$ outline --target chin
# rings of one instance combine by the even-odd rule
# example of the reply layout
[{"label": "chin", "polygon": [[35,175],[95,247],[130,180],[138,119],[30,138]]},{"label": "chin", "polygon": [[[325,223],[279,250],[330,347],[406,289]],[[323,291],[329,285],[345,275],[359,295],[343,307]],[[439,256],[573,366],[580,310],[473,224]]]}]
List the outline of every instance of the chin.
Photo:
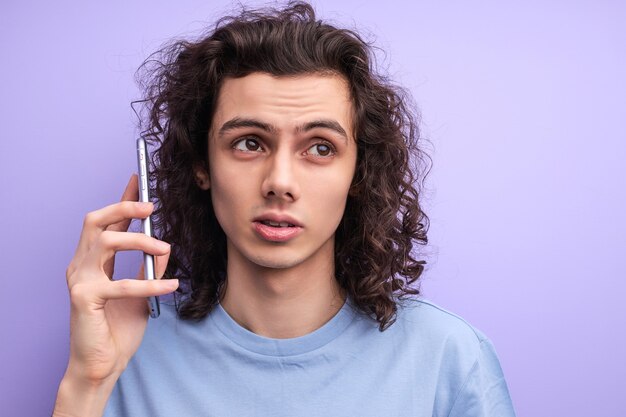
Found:
[{"label": "chin", "polygon": [[249,261],[261,267],[275,269],[287,269],[299,265],[302,261],[302,259],[294,259],[289,257],[281,256],[269,256],[265,257],[256,255],[258,256],[250,257],[248,259]]}]

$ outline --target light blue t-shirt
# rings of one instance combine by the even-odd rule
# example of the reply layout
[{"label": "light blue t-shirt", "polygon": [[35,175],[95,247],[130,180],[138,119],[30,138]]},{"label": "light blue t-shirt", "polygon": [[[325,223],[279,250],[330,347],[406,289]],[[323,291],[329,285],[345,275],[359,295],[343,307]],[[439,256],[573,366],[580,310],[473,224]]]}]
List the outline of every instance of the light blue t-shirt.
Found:
[{"label": "light blue t-shirt", "polygon": [[491,342],[461,318],[423,300],[414,300],[405,308],[399,307],[396,322],[383,332],[379,331],[376,322],[357,312],[349,299],[337,314],[318,330],[301,337],[289,339],[271,339],[254,334],[236,323],[219,304],[203,321],[195,322],[178,320],[174,305],[162,304],[161,318],[149,321],[141,346],[118,381],[107,405],[105,416],[157,416],[318,417],[341,416],[377,417],[390,416],[432,417],[505,417],[514,416],[512,404],[499,362]]}]

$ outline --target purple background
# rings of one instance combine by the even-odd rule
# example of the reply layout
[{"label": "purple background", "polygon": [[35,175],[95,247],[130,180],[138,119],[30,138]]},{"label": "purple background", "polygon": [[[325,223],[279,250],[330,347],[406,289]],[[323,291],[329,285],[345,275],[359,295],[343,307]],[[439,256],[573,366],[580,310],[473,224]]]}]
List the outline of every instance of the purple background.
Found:
[{"label": "purple background", "polygon": [[[519,416],[626,416],[623,397],[626,373],[626,324],[624,256],[626,252],[626,139],[624,124],[626,116],[626,4],[618,1],[486,2],[376,2],[327,0],[314,3],[323,17],[368,29],[388,55],[381,61],[393,77],[412,91],[423,115],[423,134],[432,141],[434,168],[429,180],[426,207],[431,217],[430,266],[422,283],[425,296],[467,319],[495,341]],[[145,57],[170,37],[193,35],[230,3],[213,1],[58,2],[4,0],[0,9],[1,80],[0,143],[0,252],[2,269],[0,407],[4,416],[38,416],[50,413],[68,355],[68,302],[64,273],[76,245],[85,213],[117,201],[134,166],[135,119],[128,103],[139,96],[132,74]],[[118,276],[134,275],[139,258],[133,253],[122,255]]]}]

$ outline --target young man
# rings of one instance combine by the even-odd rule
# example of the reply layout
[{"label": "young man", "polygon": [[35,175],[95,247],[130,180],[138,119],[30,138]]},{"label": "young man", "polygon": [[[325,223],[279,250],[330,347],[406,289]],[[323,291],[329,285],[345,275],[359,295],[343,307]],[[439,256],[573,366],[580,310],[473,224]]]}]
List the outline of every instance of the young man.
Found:
[{"label": "young man", "polygon": [[[426,217],[418,204],[419,171],[413,164],[421,160],[415,121],[400,92],[371,70],[369,48],[356,34],[316,21],[313,10],[303,2],[278,11],[249,12],[221,21],[214,32],[198,42],[180,42],[167,49],[147,84],[149,119],[144,135],[157,145],[154,174],[158,207],[154,214],[159,240],[126,231],[130,220],[151,215],[152,205],[136,203],[136,178],[132,176],[121,202],[87,214],[76,254],[66,272],[72,305],[70,361],[59,391],[54,415],[163,416],[387,416],[510,416],[514,414],[504,378],[490,341],[463,320],[431,304],[408,296],[419,294],[414,284],[423,270],[423,262],[414,258],[413,243],[426,244]],[[115,251],[140,250],[156,255],[159,281],[125,280],[111,281]],[[180,286],[173,303],[163,302],[161,317],[148,323],[145,296],[168,294]]]}]

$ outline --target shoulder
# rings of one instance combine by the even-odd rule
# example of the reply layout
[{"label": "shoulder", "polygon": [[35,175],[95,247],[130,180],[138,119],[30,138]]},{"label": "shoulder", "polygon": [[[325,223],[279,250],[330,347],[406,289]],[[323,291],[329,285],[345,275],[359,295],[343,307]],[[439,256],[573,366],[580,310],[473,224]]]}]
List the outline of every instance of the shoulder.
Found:
[{"label": "shoulder", "polygon": [[412,345],[412,351],[415,356],[427,355],[429,363],[436,363],[437,387],[440,398],[445,398],[446,415],[457,416],[514,416],[511,400],[497,354],[491,341],[481,332],[461,317],[429,301],[421,299],[414,299],[398,307],[397,321],[393,326],[398,326],[396,331],[402,334],[403,339]]},{"label": "shoulder", "polygon": [[407,346],[408,352],[432,363],[437,363],[439,372],[449,375],[454,375],[458,378],[462,378],[467,375],[484,354],[486,346],[490,350],[491,343],[485,335],[463,318],[427,300],[421,299],[410,299],[399,302],[396,321],[388,330],[392,330],[394,340]]},{"label": "shoulder", "polygon": [[435,374],[443,372],[449,375],[453,374],[460,378],[468,373],[480,357],[486,345],[490,343],[485,335],[461,317],[427,300],[415,297],[397,300],[397,311],[394,323],[383,331],[379,331],[377,321],[360,313],[353,327],[357,331],[349,333],[358,336],[357,343],[360,347],[365,343],[387,349],[395,355],[400,355],[413,363],[420,369],[427,367]]},{"label": "shoulder", "polygon": [[483,342],[488,341],[487,337],[479,330],[473,326],[466,320],[458,315],[447,310],[430,301],[421,299],[410,299],[399,302],[397,314],[397,324],[405,330],[410,330],[436,340],[453,340],[459,343],[478,346]]}]

